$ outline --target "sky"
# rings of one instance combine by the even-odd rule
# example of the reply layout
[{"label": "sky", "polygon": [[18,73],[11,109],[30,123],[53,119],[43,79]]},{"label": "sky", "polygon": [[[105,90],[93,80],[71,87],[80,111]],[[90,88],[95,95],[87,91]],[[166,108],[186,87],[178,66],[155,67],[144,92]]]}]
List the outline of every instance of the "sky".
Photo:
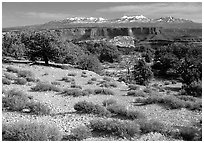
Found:
[{"label": "sky", "polygon": [[8,27],[21,26],[27,25],[42,24],[50,21],[57,20],[61,20],[72,17],[103,17],[108,19],[117,18],[121,17],[125,15],[143,15],[147,17],[152,19],[157,18],[168,16],[172,16],[176,18],[182,18],[192,20],[192,21],[202,23],[202,3],[200,2],[141,2],[2,2],[2,28]]}]

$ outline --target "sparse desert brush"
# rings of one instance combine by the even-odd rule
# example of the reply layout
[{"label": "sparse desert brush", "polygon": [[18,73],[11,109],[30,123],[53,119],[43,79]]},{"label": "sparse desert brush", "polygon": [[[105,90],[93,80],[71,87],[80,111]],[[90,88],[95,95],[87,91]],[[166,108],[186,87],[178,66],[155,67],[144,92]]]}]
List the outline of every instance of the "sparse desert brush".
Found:
[{"label": "sparse desert brush", "polygon": [[85,78],[88,77],[86,74],[81,74],[81,77]]},{"label": "sparse desert brush", "polygon": [[76,76],[78,74],[74,73],[68,73],[68,76]]},{"label": "sparse desert brush", "polygon": [[103,77],[103,80],[108,81],[110,82],[111,80],[111,78],[109,77]]},{"label": "sparse desert brush", "polygon": [[97,81],[97,78],[94,77],[89,80],[93,81]]},{"label": "sparse desert brush", "polygon": [[19,70],[16,68],[12,66],[9,66],[6,68],[8,72],[18,73]]},{"label": "sparse desert brush", "polygon": [[60,80],[67,82],[71,82],[75,81],[75,79],[70,77],[64,77]]},{"label": "sparse desert brush", "polygon": [[8,79],[3,77],[2,80],[2,84],[5,84],[10,85],[11,83],[12,82]]},{"label": "sparse desert brush", "polygon": [[133,110],[127,110],[126,115],[127,118],[131,120],[140,119],[146,119],[146,116],[141,112]]},{"label": "sparse desert brush", "polygon": [[139,90],[140,88],[140,86],[139,85],[131,84],[129,85],[128,86],[129,90]]},{"label": "sparse desert brush", "polygon": [[95,104],[91,102],[83,101],[81,101],[79,102],[74,105],[74,109],[82,113],[94,114],[100,116],[110,117],[111,115],[111,113],[104,107],[100,105]]},{"label": "sparse desert brush", "polygon": [[144,92],[140,90],[136,91],[132,90],[134,91],[129,91],[127,92],[127,96],[141,97],[147,97],[148,96],[146,92],[145,94]]},{"label": "sparse desert brush", "polygon": [[51,82],[52,85],[61,85],[61,83],[56,81]]},{"label": "sparse desert brush", "polygon": [[81,140],[85,139],[89,137],[91,137],[92,134],[91,131],[87,126],[82,125],[80,126],[79,126],[75,128],[71,129],[70,133],[71,131],[70,135],[71,134],[74,139],[75,137],[75,140]]},{"label": "sparse desert brush", "polygon": [[10,73],[4,73],[5,78],[9,79],[10,80],[15,80],[17,78],[14,74]]},{"label": "sparse desert brush", "polygon": [[117,84],[113,82],[106,82],[102,83],[100,87],[105,87],[107,88],[111,87],[116,88],[117,86]]},{"label": "sparse desert brush", "polygon": [[19,77],[25,77],[23,78],[30,77],[34,77],[34,73],[28,70],[21,70],[17,73]]},{"label": "sparse desert brush", "polygon": [[13,83],[20,85],[25,85],[27,82],[28,81],[24,78],[19,78],[15,79],[15,82]]},{"label": "sparse desert brush", "polygon": [[87,95],[94,94],[94,90],[90,89],[84,89],[82,92],[85,94],[83,95]]},{"label": "sparse desert brush", "polygon": [[108,106],[107,109],[109,111],[114,114],[121,115],[122,116],[126,116],[127,112],[127,110],[126,106],[125,106],[118,104],[112,104]]},{"label": "sparse desert brush", "polygon": [[185,101],[190,101],[195,102],[199,100],[202,100],[196,97],[185,95],[178,95],[180,96],[175,96],[178,98]]},{"label": "sparse desert brush", "polygon": [[2,126],[2,140],[5,141],[60,141],[62,137],[62,135],[61,133],[56,126],[43,124],[42,122],[30,122],[21,120],[21,121],[10,123],[4,123]]},{"label": "sparse desert brush", "polygon": [[173,80],[170,82],[173,84],[177,84],[177,81]]},{"label": "sparse desert brush", "polygon": [[147,87],[143,89],[144,92],[150,94],[152,93],[152,90],[148,87]]},{"label": "sparse desert brush", "polygon": [[95,119],[90,121],[90,125],[89,125],[92,130],[92,132],[100,133],[102,132],[106,134],[120,137],[125,138],[130,138],[135,136],[136,135],[140,135],[140,129],[139,125],[131,121],[122,121],[124,122],[114,119]]},{"label": "sparse desert brush", "polygon": [[65,90],[61,93],[65,96],[69,96],[78,97],[83,96],[83,93],[81,89],[76,89],[78,88],[74,89],[63,89]]},{"label": "sparse desert brush", "polygon": [[164,84],[165,85],[169,85],[171,83],[169,81],[165,81]]},{"label": "sparse desert brush", "polygon": [[33,76],[34,77],[26,77],[26,80],[29,82],[34,82],[38,80]]},{"label": "sparse desert brush", "polygon": [[108,107],[109,105],[116,104],[118,102],[116,100],[112,99],[109,99],[105,100],[102,102],[103,106]]},{"label": "sparse desert brush", "polygon": [[87,84],[93,84],[95,83],[91,80],[89,80],[88,79]]},{"label": "sparse desert brush", "polygon": [[28,104],[29,110],[30,108],[30,113],[32,113],[38,115],[49,115],[51,111],[51,110],[48,106],[43,103],[34,101],[32,101]]},{"label": "sparse desert brush", "polygon": [[77,88],[82,89],[82,86],[74,84],[70,84],[72,85],[69,87],[73,88]]},{"label": "sparse desert brush", "polygon": [[112,90],[104,88],[98,88],[100,89],[95,89],[94,92],[94,94],[98,94],[107,95],[114,95],[115,94]]},{"label": "sparse desert brush", "polygon": [[38,83],[37,84],[37,85],[31,88],[31,90],[36,91],[52,91],[61,92],[62,90],[62,89],[53,85],[49,83],[46,83],[40,82]]},{"label": "sparse desert brush", "polygon": [[140,125],[140,129],[143,134],[144,134],[152,132],[164,133],[165,132],[165,128],[163,124],[155,120],[147,120],[143,118],[135,120],[134,120],[136,123]]}]

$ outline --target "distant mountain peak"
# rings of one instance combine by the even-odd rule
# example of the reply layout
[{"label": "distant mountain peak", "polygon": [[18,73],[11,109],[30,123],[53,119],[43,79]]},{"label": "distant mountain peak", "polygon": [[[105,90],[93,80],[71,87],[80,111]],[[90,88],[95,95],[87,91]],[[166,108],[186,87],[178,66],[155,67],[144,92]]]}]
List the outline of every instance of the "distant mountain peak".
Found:
[{"label": "distant mountain peak", "polygon": [[176,18],[171,16],[167,16],[165,17],[161,17],[157,19],[154,20],[160,22],[174,23],[180,23],[189,22],[193,22],[193,21],[186,19],[180,18]]}]

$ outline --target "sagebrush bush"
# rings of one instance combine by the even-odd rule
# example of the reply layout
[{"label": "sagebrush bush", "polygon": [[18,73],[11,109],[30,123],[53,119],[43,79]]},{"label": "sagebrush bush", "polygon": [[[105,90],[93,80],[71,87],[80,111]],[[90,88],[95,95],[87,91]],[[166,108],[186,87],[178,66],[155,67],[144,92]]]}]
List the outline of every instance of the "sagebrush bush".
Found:
[{"label": "sagebrush bush", "polygon": [[64,77],[60,80],[67,82],[71,82],[76,80],[75,79],[70,77]]},{"label": "sagebrush bush", "polygon": [[34,82],[38,80],[33,76],[29,77],[26,77],[26,80],[29,82]]},{"label": "sagebrush bush", "polygon": [[74,88],[82,89],[82,86],[74,84],[70,84],[72,85],[69,87]]},{"label": "sagebrush bush", "polygon": [[127,92],[127,96],[141,97],[147,97],[148,95],[142,91],[138,90],[140,91],[136,91],[132,90],[134,91],[129,91]]},{"label": "sagebrush bush", "polygon": [[35,102],[33,101],[29,103],[28,106],[30,110],[31,113],[38,115],[49,115],[51,111],[51,109],[46,105],[42,103],[38,102]]},{"label": "sagebrush bush", "polygon": [[51,82],[52,85],[61,85],[61,83],[56,81]]},{"label": "sagebrush bush", "polygon": [[122,121],[124,122],[117,120],[113,119],[109,120],[105,119],[94,119],[96,120],[91,120],[89,125],[93,132],[101,133],[102,132],[106,134],[117,136],[124,138],[130,138],[135,136],[136,135],[140,135],[140,129],[139,125],[131,121]]},{"label": "sagebrush bush", "polygon": [[128,86],[129,90],[139,90],[140,88],[140,86],[139,85],[131,84],[129,85]]},{"label": "sagebrush bush", "polygon": [[100,73],[102,69],[101,63],[99,62],[98,58],[94,57],[96,56],[90,55],[82,55],[79,59],[79,60],[77,64],[79,67],[80,68],[84,70],[88,70],[98,73]]},{"label": "sagebrush bush", "polygon": [[122,116],[126,116],[127,110],[126,106],[125,106],[118,104],[112,104],[108,106],[107,109],[109,111],[114,114],[121,115]]},{"label": "sagebrush bush", "polygon": [[19,70],[17,68],[10,66],[9,66],[6,68],[8,72],[18,73]]},{"label": "sagebrush bush", "polygon": [[70,134],[77,140],[82,140],[87,138],[91,136],[92,134],[90,129],[86,126],[80,125],[82,126],[79,126],[75,128],[71,129],[70,133],[71,132]]},{"label": "sagebrush bush", "polygon": [[130,110],[127,110],[126,115],[127,118],[131,120],[140,119],[145,119],[146,117],[142,112]]},{"label": "sagebrush bush", "polygon": [[88,96],[89,94],[89,92],[81,90],[82,89],[76,88],[74,89],[63,89],[65,90],[61,93],[65,96],[70,96],[77,97],[84,96]]},{"label": "sagebrush bush", "polygon": [[94,77],[89,80],[93,81],[97,81],[97,78]]},{"label": "sagebrush bush", "polygon": [[107,95],[114,95],[115,94],[112,90],[103,88],[99,88],[101,89],[96,89],[94,90],[94,94],[98,94]]},{"label": "sagebrush bush", "polygon": [[25,77],[23,78],[30,77],[34,77],[34,73],[28,70],[21,70],[17,73],[19,77]]},{"label": "sagebrush bush", "polygon": [[15,84],[24,85],[28,82],[27,81],[25,78],[19,78],[15,79],[15,83],[14,81]]},{"label": "sagebrush bush", "polygon": [[196,97],[202,97],[202,82],[200,81],[196,82],[197,81],[192,82],[191,84],[182,86],[182,87],[185,91],[186,94],[189,95]]},{"label": "sagebrush bush", "polygon": [[94,90],[90,89],[84,89],[83,91],[85,96],[86,95],[94,94]]},{"label": "sagebrush bush", "polygon": [[107,88],[111,87],[116,88],[117,86],[117,84],[113,82],[102,82],[100,86],[101,87],[106,87]]},{"label": "sagebrush bush", "polygon": [[48,83],[39,82],[38,84],[37,82],[37,85],[31,88],[33,91],[52,91],[61,92],[62,90],[60,88]]},{"label": "sagebrush bush", "polygon": [[105,100],[102,102],[103,106],[108,107],[109,105],[116,104],[118,102],[116,100],[112,99],[109,99]]},{"label": "sagebrush bush", "polygon": [[5,78],[9,79],[10,80],[15,80],[17,78],[14,74],[10,73],[4,73]]},{"label": "sagebrush bush", "polygon": [[136,123],[140,125],[140,129],[143,134],[149,133],[152,132],[164,133],[165,131],[164,125],[161,123],[157,121],[153,120],[147,120],[143,118],[144,119],[141,119],[135,120]]},{"label": "sagebrush bush", "polygon": [[76,76],[78,74],[74,73],[69,73],[66,75],[71,76]]},{"label": "sagebrush bush", "polygon": [[18,121],[19,122],[8,123],[4,123],[2,127],[2,140],[5,141],[60,141],[62,137],[62,135],[61,133],[56,126],[50,125],[46,125],[42,123],[38,122]]},{"label": "sagebrush bush", "polygon": [[10,85],[11,83],[11,81],[10,80],[6,78],[2,78],[2,84],[5,84]]},{"label": "sagebrush bush", "polygon": [[97,114],[95,115],[109,117],[111,116],[111,113],[104,107],[100,105],[95,104],[91,102],[84,101],[80,101],[82,102],[79,102],[74,105],[74,109],[82,113]]},{"label": "sagebrush bush", "polygon": [[103,80],[110,82],[111,80],[111,78],[109,77],[103,77]]}]

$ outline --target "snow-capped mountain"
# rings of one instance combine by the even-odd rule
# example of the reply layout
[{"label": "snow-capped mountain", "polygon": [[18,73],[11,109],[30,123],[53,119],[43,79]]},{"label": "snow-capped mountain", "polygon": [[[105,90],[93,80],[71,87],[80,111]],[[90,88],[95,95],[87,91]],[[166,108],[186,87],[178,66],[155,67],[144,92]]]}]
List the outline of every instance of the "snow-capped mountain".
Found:
[{"label": "snow-capped mountain", "polygon": [[106,21],[108,20],[102,17],[97,18],[95,17],[70,17],[72,18],[68,18],[64,21],[75,23],[101,23]]},{"label": "snow-capped mountain", "polygon": [[148,22],[152,20],[142,15],[134,16],[125,16],[127,15],[123,16],[119,19],[118,18],[117,22]]},{"label": "snow-capped mountain", "polygon": [[171,16],[167,16],[169,17],[163,17],[156,19],[153,20],[156,22],[160,22],[173,23],[182,23],[189,22],[193,22],[193,21],[185,19],[179,18],[175,18]]}]

